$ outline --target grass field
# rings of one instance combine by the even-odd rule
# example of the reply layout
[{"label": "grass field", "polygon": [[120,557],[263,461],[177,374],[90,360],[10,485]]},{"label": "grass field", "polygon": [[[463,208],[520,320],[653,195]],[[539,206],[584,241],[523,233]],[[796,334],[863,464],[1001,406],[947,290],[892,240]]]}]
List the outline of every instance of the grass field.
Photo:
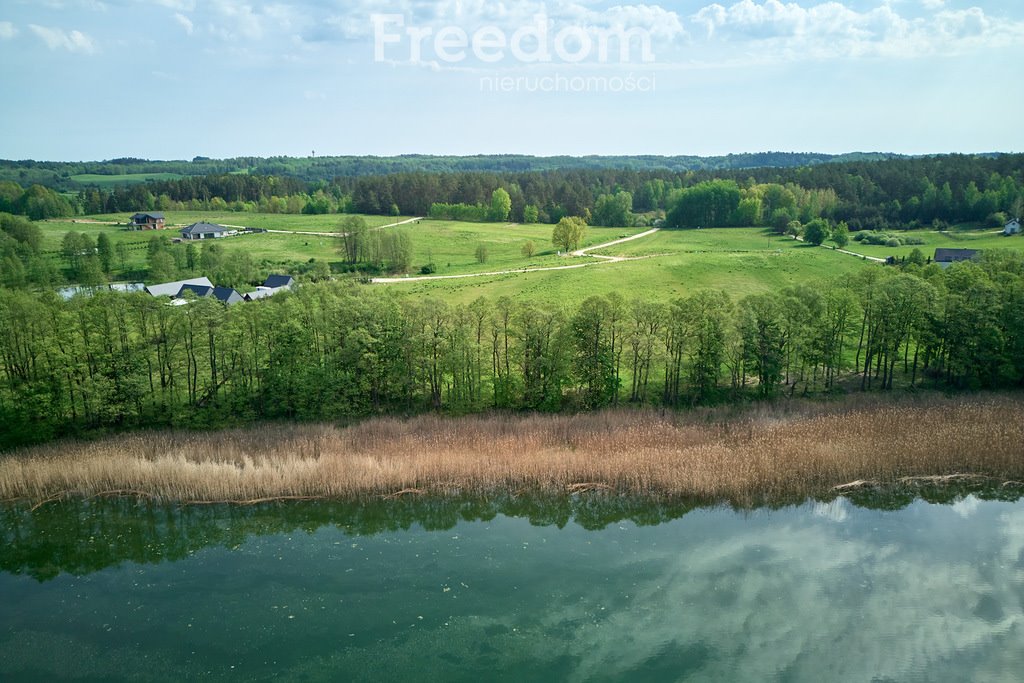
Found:
[{"label": "grass field", "polygon": [[140,173],[136,174],[111,175],[101,174],[80,174],[69,177],[71,181],[84,185],[93,185],[107,189],[114,187],[137,184],[152,181],[176,180],[184,177],[183,175],[174,173]]},{"label": "grass field", "polygon": [[[468,302],[480,296],[495,297],[504,295],[546,302],[575,301],[590,294],[621,293],[628,298],[638,295],[665,301],[704,288],[723,289],[736,298],[878,265],[828,249],[809,246],[758,228],[667,230],[594,253],[639,259],[609,264],[590,257],[558,256],[550,241],[552,226],[419,220],[393,229],[409,233],[413,248],[411,276],[416,276],[423,265],[433,261],[436,275],[460,275],[508,270],[587,264],[584,268],[383,285],[404,296],[440,296],[452,302]],[[216,242],[228,252],[244,249],[265,272],[287,271],[312,259],[340,265],[341,240],[330,236],[276,233],[243,234]],[[145,268],[146,244],[156,233],[176,238],[177,232],[130,231],[110,223],[127,221],[127,213],[39,223],[44,233],[44,248],[58,260],[61,240],[66,232],[108,233],[115,243],[124,242],[130,246],[127,270],[138,271]],[[168,223],[183,224],[200,221],[296,232],[331,232],[345,217],[336,215],[317,216],[229,213],[167,212]],[[644,231],[640,228],[589,228],[582,246],[595,246]],[[406,219],[367,215],[367,223],[374,228]],[[479,263],[474,252],[481,243],[488,249],[487,262]],[[528,241],[534,242],[535,254],[529,258],[522,255],[522,246]]]},{"label": "grass field", "polygon": [[[737,228],[685,231],[667,230],[598,252],[607,255],[650,258],[614,263],[601,263],[589,257],[555,258],[555,265],[593,263],[581,269],[492,276],[465,279],[425,281],[386,285],[415,296],[438,296],[450,301],[468,302],[480,296],[495,297],[505,295],[543,302],[576,301],[591,294],[605,294],[615,291],[628,298],[643,297],[665,301],[702,289],[721,289],[738,298],[748,294],[776,290],[789,285],[830,277],[868,267],[882,267],[855,257],[775,236],[762,229]],[[623,231],[612,230],[605,237],[615,239]],[[591,244],[610,240],[591,235]]]},{"label": "grass field", "polygon": [[[203,221],[210,223],[297,232],[333,232],[344,217],[336,215],[307,216],[303,215],[191,212],[165,212],[169,225],[182,226]],[[64,234],[72,231],[88,234],[94,238],[101,233],[107,233],[114,243],[121,241],[131,244],[146,244],[155,234],[175,238],[179,236],[178,230],[169,228],[163,231],[128,231],[124,226],[129,220],[129,213],[119,213],[69,219],[41,221],[37,224],[43,232],[43,251],[59,251]],[[254,258],[270,257],[279,263],[306,261],[310,258],[337,259],[337,243],[330,237],[277,235],[247,235],[220,242],[226,249],[243,247],[250,250]],[[377,227],[405,220],[405,217],[363,216],[369,226]],[[243,238],[246,242],[235,242]]]},{"label": "grass field", "polygon": [[893,232],[892,235],[899,237],[904,236],[922,239],[926,244],[920,245],[906,245],[899,247],[892,247],[869,245],[851,240],[846,249],[871,256],[882,257],[894,256],[898,258],[909,255],[914,248],[919,248],[926,258],[934,257],[935,248],[974,249],[1007,249],[1024,250],[1024,237],[1018,235],[1006,237],[999,231],[988,229],[977,231],[925,231]]},{"label": "grass field", "polygon": [[[185,226],[197,222],[206,222],[216,224],[280,230],[318,232],[336,232],[346,216],[334,214],[316,215],[292,214],[265,214],[232,212],[168,211],[164,212],[168,226]],[[391,217],[385,216],[367,215],[363,217],[369,227],[377,227],[407,220],[408,216]],[[132,213],[116,213],[85,217],[81,220],[127,223]]]},{"label": "grass field", "polygon": [[[557,255],[557,251],[551,242],[552,226],[537,224],[471,223],[450,221],[424,220],[398,229],[410,233],[413,249],[413,263],[417,268],[431,261],[436,265],[436,275],[450,275],[536,267],[566,266],[566,259]],[[589,228],[580,247],[596,245],[614,240],[624,235],[633,235],[643,230],[635,228],[593,228]],[[484,245],[489,253],[486,262],[481,264],[475,257],[478,245]],[[529,258],[523,255],[522,248],[528,242],[533,242],[535,254]]]},{"label": "grass field", "polygon": [[[416,274],[423,265],[434,262],[437,274],[458,274],[529,267],[544,267],[564,264],[551,243],[551,225],[494,224],[423,220],[393,228],[410,234],[413,250],[412,273]],[[269,270],[279,269],[314,258],[332,263],[340,263],[340,240],[331,236],[298,234],[262,233],[235,236],[216,242],[228,252],[239,249],[247,251],[257,263],[263,262]],[[182,225],[203,221],[225,225],[242,226],[294,232],[334,232],[345,216],[331,215],[309,216],[299,215],[184,212],[166,212],[168,224]],[[153,231],[127,231],[122,224],[128,220],[127,214],[111,214],[39,223],[44,235],[43,250],[57,252],[64,236],[68,231],[83,232],[95,238],[99,233],[107,233],[115,243],[122,241],[136,247],[144,245],[155,235],[178,237],[177,230]],[[590,228],[582,246],[588,246],[613,240],[623,235],[635,234],[640,229]],[[369,226],[375,228],[407,220],[406,217],[363,216]],[[145,251],[134,252],[129,268],[143,268]],[[481,243],[487,247],[488,257],[485,263],[477,262],[476,249]],[[522,255],[522,246],[529,241],[535,244],[535,255],[528,259]]]}]

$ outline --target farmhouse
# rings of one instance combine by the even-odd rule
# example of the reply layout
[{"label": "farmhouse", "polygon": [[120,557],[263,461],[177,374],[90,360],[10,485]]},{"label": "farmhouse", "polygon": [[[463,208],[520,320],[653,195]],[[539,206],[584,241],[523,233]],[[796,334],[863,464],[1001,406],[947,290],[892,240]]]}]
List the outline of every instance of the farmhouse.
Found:
[{"label": "farmhouse", "polygon": [[129,230],[146,230],[155,229],[157,230],[165,228],[165,217],[163,213],[136,213],[131,217],[129,225]]},{"label": "farmhouse", "polygon": [[212,282],[207,277],[199,277],[180,281],[151,285],[145,288],[146,292],[155,297],[163,296],[167,296],[171,297],[176,296],[185,285],[191,285],[208,287],[213,288]]},{"label": "farmhouse", "polygon": [[961,249],[937,248],[935,252],[934,260],[941,268],[946,269],[954,263],[970,260],[974,258],[981,253],[979,250]]},{"label": "farmhouse", "polygon": [[199,222],[188,226],[181,230],[182,239],[191,240],[223,238],[236,232],[223,226],[211,224],[203,222]]},{"label": "farmhouse", "polygon": [[274,290],[281,289],[292,289],[294,284],[294,278],[288,275],[283,275],[271,274],[266,280],[263,285],[263,288]]},{"label": "farmhouse", "polygon": [[1021,227],[1020,220],[1015,218],[1006,223],[1003,230],[1003,234],[1008,236],[1018,234],[1021,232]]},{"label": "farmhouse", "polygon": [[230,305],[241,302],[245,299],[238,292],[232,288],[190,284],[184,284],[179,290],[175,298],[182,299],[186,293],[190,292],[199,298],[212,297],[223,303]]}]

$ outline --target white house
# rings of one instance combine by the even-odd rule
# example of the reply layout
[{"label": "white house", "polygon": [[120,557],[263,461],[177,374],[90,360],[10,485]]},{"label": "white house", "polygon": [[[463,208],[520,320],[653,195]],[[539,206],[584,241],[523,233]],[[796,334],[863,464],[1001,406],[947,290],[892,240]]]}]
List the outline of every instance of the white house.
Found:
[{"label": "white house", "polygon": [[1021,227],[1020,220],[1015,218],[1006,223],[1004,227],[1003,234],[1006,235],[1010,235],[1019,234],[1021,231]]},{"label": "white house", "polygon": [[146,292],[155,297],[164,296],[177,296],[183,286],[188,285],[213,288],[212,282],[207,277],[201,277],[180,281],[151,285],[145,288]]},{"label": "white house", "polygon": [[190,240],[213,239],[227,237],[227,236],[237,234],[237,231],[218,225],[211,224],[203,222],[199,222],[188,226],[180,231],[183,239]]}]

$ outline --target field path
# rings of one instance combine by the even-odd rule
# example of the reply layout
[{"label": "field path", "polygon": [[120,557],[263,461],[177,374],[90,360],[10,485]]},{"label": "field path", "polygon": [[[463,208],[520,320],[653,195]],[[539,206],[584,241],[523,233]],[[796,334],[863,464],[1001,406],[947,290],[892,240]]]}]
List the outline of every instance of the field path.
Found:
[{"label": "field path", "polygon": [[[121,225],[121,223],[114,221],[102,221],[90,219],[71,219],[70,223],[81,224],[110,225]],[[63,222],[68,219],[61,219],[57,220],[53,219],[46,219],[46,222]]]},{"label": "field path", "polygon": [[884,263],[887,261],[883,258],[866,255],[843,249],[838,249],[838,248],[834,251],[845,254],[854,256],[859,257],[863,259],[880,263]]},{"label": "field path", "polygon": [[[275,230],[271,229],[266,231],[270,233],[300,235],[341,238],[347,233],[337,232],[317,232],[303,231]],[[390,224],[372,227],[368,230],[379,230],[408,224],[423,219],[423,217],[414,217],[405,220]],[[239,227],[237,226],[225,226],[226,227]]]},{"label": "field path", "polygon": [[628,260],[636,260],[632,258],[589,254],[587,252],[603,249],[634,240],[649,236],[659,231],[661,228],[654,228],[647,231],[631,236],[578,250],[571,252],[571,256],[589,256],[611,262],[618,262]]},{"label": "field path", "polygon": [[574,257],[587,256],[597,260],[571,265],[513,269],[500,271],[473,273],[454,275],[433,275],[409,277],[374,278],[369,281],[373,284],[393,284],[407,282],[453,279],[459,279],[525,273],[576,269],[603,264],[645,259],[650,257],[619,257],[588,254],[587,252],[610,247],[625,242],[651,235],[660,230],[656,228],[636,235],[589,247],[571,252],[569,256]]},{"label": "field path", "polygon": [[[848,255],[854,256],[863,259],[879,263],[886,263],[886,259],[867,255],[851,251],[845,249],[835,248],[834,251]],[[805,242],[804,238],[799,236],[792,236],[795,241]],[[817,246],[823,246],[822,244]]]}]

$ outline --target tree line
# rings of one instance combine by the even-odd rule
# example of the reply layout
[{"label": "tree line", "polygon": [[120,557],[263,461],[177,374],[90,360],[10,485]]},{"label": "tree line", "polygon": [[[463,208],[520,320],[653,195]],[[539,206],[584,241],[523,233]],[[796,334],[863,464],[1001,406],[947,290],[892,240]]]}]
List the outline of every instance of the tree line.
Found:
[{"label": "tree line", "polygon": [[205,210],[276,213],[348,213],[432,216],[457,220],[492,220],[494,192],[500,190],[508,195],[507,221],[556,223],[566,216],[580,216],[597,225],[646,224],[665,214],[669,224],[681,227],[783,224],[797,220],[805,223],[818,218],[847,223],[850,229],[879,231],[968,222],[996,224],[1021,214],[1024,200],[1024,154],[988,156],[950,155],[930,157],[824,163],[791,168],[685,170],[617,168],[560,168],[552,170],[443,172],[408,171],[370,175],[345,175],[309,182],[295,176],[226,173],[162,181],[110,189],[88,188],[70,197],[37,185],[24,189],[14,181],[0,181],[0,210],[40,218],[149,210]]},{"label": "tree line", "polygon": [[546,304],[502,298],[455,305],[436,299],[400,298],[387,289],[340,282],[318,283],[250,305],[229,307],[207,298],[179,307],[143,294],[105,292],[64,301],[54,294],[0,289],[0,446],[6,447],[94,430],[168,426],[208,427],[263,419],[346,420],[374,414],[407,414],[431,410],[462,413],[486,410],[585,410],[620,404],[680,406],[825,391],[882,390],[921,385],[968,388],[1020,387],[1024,380],[1024,257],[1015,252],[993,252],[943,271],[935,265],[866,269],[850,276],[734,299],[724,292],[702,291],[666,303],[614,294],[590,297],[573,304]]},{"label": "tree line", "polygon": [[405,155],[394,157],[359,156],[259,157],[242,157],[219,159],[197,156],[190,160],[151,160],[135,158],[121,158],[103,161],[71,162],[0,160],[0,181],[9,180],[27,186],[38,184],[64,193],[81,189],[84,182],[74,177],[86,174],[104,176],[107,183],[117,184],[119,177],[128,176],[122,184],[132,185],[131,174],[174,174],[193,176],[224,174],[290,177],[309,183],[329,181],[335,178],[406,173],[524,172],[579,168],[593,169],[618,168],[673,171],[752,168],[769,166],[790,167],[842,161],[895,158],[900,155],[877,153],[841,154],[762,152],[713,157],[648,155],[644,156],[537,157],[526,155],[487,155],[461,156]]}]

